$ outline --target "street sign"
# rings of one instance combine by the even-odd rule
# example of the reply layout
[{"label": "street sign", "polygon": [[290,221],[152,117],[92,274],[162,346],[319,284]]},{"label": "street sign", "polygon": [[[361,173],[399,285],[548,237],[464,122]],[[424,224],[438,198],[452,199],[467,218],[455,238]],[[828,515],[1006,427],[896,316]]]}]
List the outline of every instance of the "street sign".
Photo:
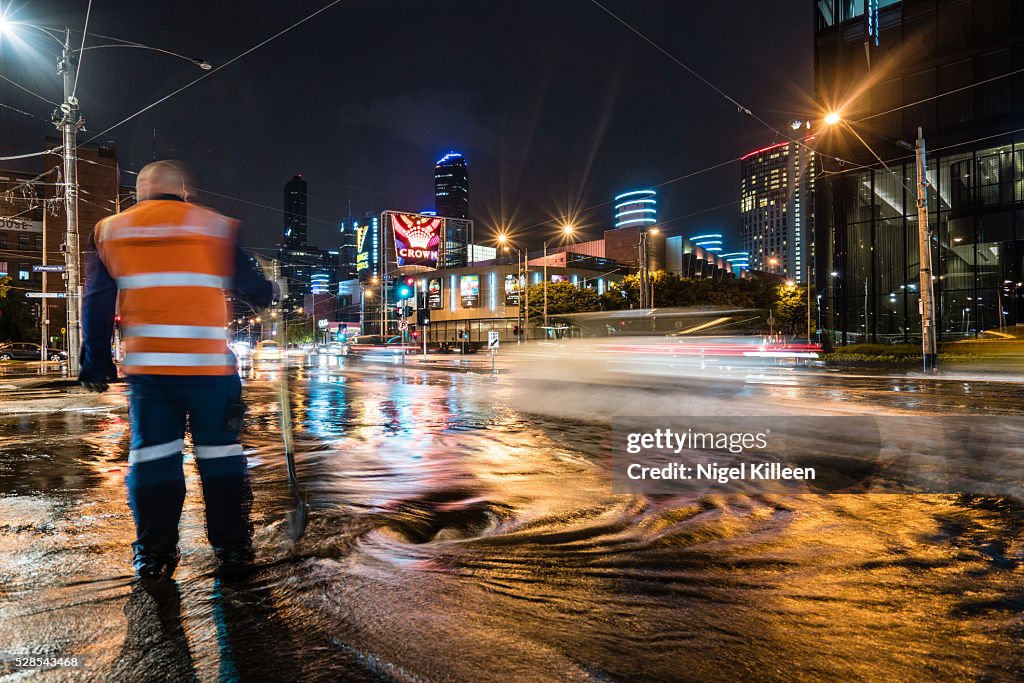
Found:
[{"label": "street sign", "polygon": [[61,272],[65,272],[65,265],[57,264],[52,265],[48,264],[44,265],[36,264],[32,264],[32,272],[44,272],[48,273]]},{"label": "street sign", "polygon": [[45,293],[39,292],[27,292],[26,295],[27,298],[66,298],[66,293],[62,292],[49,292]]},{"label": "street sign", "polygon": [[403,320],[399,321],[399,328],[402,332],[408,329],[408,323],[406,320]]},{"label": "street sign", "polygon": [[318,322],[318,327],[321,329],[325,329],[327,328],[329,323],[328,319],[319,319]]},{"label": "street sign", "polygon": [[494,330],[488,331],[488,349],[495,349],[499,348],[500,341],[499,340],[499,332]]}]

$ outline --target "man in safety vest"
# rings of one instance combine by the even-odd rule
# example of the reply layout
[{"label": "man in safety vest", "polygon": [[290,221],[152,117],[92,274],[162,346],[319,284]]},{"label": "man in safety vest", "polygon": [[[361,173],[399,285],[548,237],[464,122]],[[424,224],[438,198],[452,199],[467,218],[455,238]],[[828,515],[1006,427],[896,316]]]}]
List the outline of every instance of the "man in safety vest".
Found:
[{"label": "man in safety vest", "polygon": [[122,369],[128,380],[131,436],[127,482],[129,502],[135,520],[134,565],[138,577],[152,579],[171,576],[178,562],[178,526],[185,495],[182,448],[187,423],[190,431],[206,504],[207,536],[225,573],[243,571],[253,560],[249,514],[252,500],[244,452],[238,440],[244,409],[235,358],[228,346],[228,292],[260,309],[273,302],[273,287],[238,246],[236,221],[189,202],[189,182],[181,164],[164,160],[146,165],[137,178],[138,204],[97,224],[93,237],[97,255],[89,262],[83,304],[83,340],[79,380],[90,391],[102,392],[117,374],[110,352],[116,305],[120,316],[125,349]]}]

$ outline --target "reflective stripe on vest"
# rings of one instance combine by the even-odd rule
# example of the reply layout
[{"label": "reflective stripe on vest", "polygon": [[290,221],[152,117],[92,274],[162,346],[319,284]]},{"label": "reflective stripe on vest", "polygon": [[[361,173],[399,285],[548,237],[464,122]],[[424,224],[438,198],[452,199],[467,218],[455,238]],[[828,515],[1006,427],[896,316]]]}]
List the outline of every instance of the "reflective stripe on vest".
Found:
[{"label": "reflective stripe on vest", "polygon": [[115,239],[148,238],[167,238],[188,235],[198,235],[226,239],[231,238],[231,230],[230,225],[163,225],[122,227],[117,229],[116,233],[112,231],[111,226],[108,222],[100,226],[96,233],[96,239],[97,243]]},{"label": "reflective stripe on vest", "polygon": [[149,325],[137,325],[123,328],[123,337],[127,338],[134,337],[145,337],[179,339],[227,339],[227,332],[223,327],[180,325],[170,325],[153,324]]},{"label": "reflective stripe on vest", "polygon": [[159,273],[149,273],[118,277],[116,278],[118,289],[127,290],[160,287],[208,287],[220,289],[228,289],[231,285],[231,279],[210,274],[187,272],[161,272]]},{"label": "reflective stripe on vest", "polygon": [[234,366],[235,358],[232,353],[222,354],[166,353],[152,352],[136,352],[126,354],[123,362],[124,366],[137,367],[201,367]]}]

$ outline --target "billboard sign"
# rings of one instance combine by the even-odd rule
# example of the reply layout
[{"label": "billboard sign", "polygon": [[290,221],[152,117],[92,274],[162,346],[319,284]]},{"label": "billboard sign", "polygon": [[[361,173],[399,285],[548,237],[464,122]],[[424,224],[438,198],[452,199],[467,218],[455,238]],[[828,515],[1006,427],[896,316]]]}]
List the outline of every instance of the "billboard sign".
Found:
[{"label": "billboard sign", "polygon": [[443,308],[443,287],[442,278],[433,278],[428,281],[427,297],[428,301],[428,308],[437,310]]},{"label": "billboard sign", "polygon": [[475,308],[479,306],[480,283],[479,275],[462,275],[460,278],[460,291],[462,306],[464,308]]},{"label": "billboard sign", "polygon": [[444,219],[437,217],[403,213],[390,213],[390,219],[393,232],[398,266],[421,266],[433,269],[437,269]]},{"label": "billboard sign", "polygon": [[525,286],[525,279],[522,275],[518,277],[514,274],[507,274],[504,281],[505,301],[505,305],[517,306],[519,305],[522,293]]},{"label": "billboard sign", "polygon": [[16,216],[0,216],[0,230],[18,231],[38,233],[42,233],[42,222],[23,219]]},{"label": "billboard sign", "polygon": [[371,253],[369,236],[370,224],[365,224],[356,226],[356,248],[357,252],[356,263],[356,269],[360,272],[369,270],[371,262]]}]

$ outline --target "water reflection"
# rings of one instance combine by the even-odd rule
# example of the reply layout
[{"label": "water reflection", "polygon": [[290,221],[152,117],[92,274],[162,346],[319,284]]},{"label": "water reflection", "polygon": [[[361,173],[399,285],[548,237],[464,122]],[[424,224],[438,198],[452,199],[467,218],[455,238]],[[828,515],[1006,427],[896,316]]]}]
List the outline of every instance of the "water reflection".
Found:
[{"label": "water reflection", "polygon": [[545,382],[365,365],[358,368],[294,368],[289,371],[300,478],[314,506],[307,535],[296,547],[288,542],[281,523],[292,502],[285,482],[276,389],[282,368],[246,370],[245,391],[249,405],[244,442],[253,455],[259,573],[248,583],[230,586],[217,581],[203,535],[202,502],[191,467],[177,583],[159,592],[126,585],[131,526],[117,469],[127,450],[126,416],[122,410],[0,417],[0,571],[8,578],[0,595],[0,647],[60,640],[64,649],[93,655],[92,677],[121,680],[158,671],[167,680],[566,680],[662,680],[730,678],[997,679],[1023,663],[1018,644],[1024,512],[1013,500],[959,496],[612,495],[607,474],[608,414],[744,410],[751,405],[783,410],[832,410],[834,400],[857,412],[905,410],[917,403],[934,410],[992,411],[1020,410],[1019,398],[1004,386],[972,383],[969,398],[960,383],[783,374],[657,387]]}]

